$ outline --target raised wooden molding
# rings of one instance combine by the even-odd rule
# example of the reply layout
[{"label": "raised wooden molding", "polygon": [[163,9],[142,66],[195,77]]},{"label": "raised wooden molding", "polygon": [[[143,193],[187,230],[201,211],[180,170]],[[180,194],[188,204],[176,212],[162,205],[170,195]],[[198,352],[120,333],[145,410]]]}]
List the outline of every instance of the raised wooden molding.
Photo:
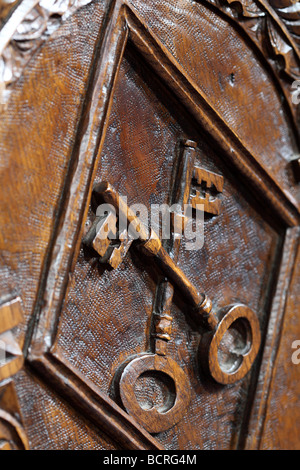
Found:
[{"label": "raised wooden molding", "polygon": [[264,429],[265,419],[268,403],[268,399],[274,377],[274,369],[278,354],[279,347],[282,337],[283,325],[287,301],[289,294],[291,280],[299,246],[300,236],[300,231],[298,226],[287,230],[284,242],[281,265],[277,283],[276,291],[274,295],[270,314],[268,331],[266,336],[262,360],[262,365],[256,378],[256,383],[257,387],[254,394],[251,408],[249,411],[249,419],[246,429],[241,434],[240,447],[252,450],[259,449]]},{"label": "raised wooden molding", "polygon": [[64,358],[59,358],[59,355],[53,351],[51,353],[34,356],[30,355],[30,364],[42,377],[48,385],[53,386],[54,390],[67,400],[67,403],[72,406],[102,431],[111,437],[113,441],[118,443],[122,449],[141,450],[163,450],[163,447],[149,434],[131,418],[117,405],[106,395],[99,390],[90,380],[85,377],[77,370]]}]

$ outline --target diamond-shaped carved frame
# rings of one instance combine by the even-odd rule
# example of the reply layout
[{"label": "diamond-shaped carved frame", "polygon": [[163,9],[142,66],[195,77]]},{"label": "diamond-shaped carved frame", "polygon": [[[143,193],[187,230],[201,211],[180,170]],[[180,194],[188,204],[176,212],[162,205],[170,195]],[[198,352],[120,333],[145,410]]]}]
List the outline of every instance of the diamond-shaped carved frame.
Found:
[{"label": "diamond-shaped carved frame", "polygon": [[[205,96],[165,48],[150,32],[143,22],[124,1],[117,1],[109,14],[109,22],[99,55],[95,59],[102,57],[95,69],[87,95],[86,108],[88,112],[82,115],[82,125],[78,127],[84,131],[77,136],[78,140],[74,148],[73,159],[60,213],[49,249],[47,270],[41,281],[34,314],[35,324],[33,331],[29,330],[24,351],[28,364],[32,367],[79,411],[124,447],[143,450],[150,449],[161,449],[160,444],[131,418],[107,396],[70,364],[56,356],[52,349],[54,343],[61,307],[66,294],[69,273],[76,262],[81,242],[83,228],[91,198],[92,184],[104,141],[108,118],[119,69],[127,43],[129,40],[157,74],[169,87],[202,127],[208,132],[217,147],[223,151],[252,186],[253,190],[263,198],[285,227],[297,227],[299,223],[299,214],[286,196],[250,153],[244,144],[231,130],[209,103]],[[290,266],[294,259],[298,234],[298,228],[288,229],[283,252],[283,261],[276,295],[287,295],[286,285],[288,281],[287,258]],[[284,301],[279,307],[277,301],[271,313],[271,319],[280,322],[284,314]],[[257,428],[256,432],[257,436],[261,430],[260,420],[256,417]],[[269,377],[267,372],[263,379],[267,389]],[[270,369],[272,362],[271,354],[266,359]],[[274,337],[274,341],[279,341],[280,335],[278,330],[278,336]],[[268,396],[262,396],[262,402],[266,402]]]}]

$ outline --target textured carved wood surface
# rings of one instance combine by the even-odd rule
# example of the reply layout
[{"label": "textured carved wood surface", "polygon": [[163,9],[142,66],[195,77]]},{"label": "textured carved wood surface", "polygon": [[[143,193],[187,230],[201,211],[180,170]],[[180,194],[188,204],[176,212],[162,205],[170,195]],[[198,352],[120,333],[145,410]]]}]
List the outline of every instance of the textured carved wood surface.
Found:
[{"label": "textured carved wood surface", "polygon": [[[300,340],[299,283],[299,187],[294,164],[299,154],[299,107],[292,100],[292,82],[300,77],[299,10],[288,1],[225,1],[153,0],[49,2],[23,0],[7,6],[0,1],[0,97],[1,207],[0,334],[11,329],[15,343],[22,348],[25,365],[10,372],[10,383],[0,390],[0,448],[67,449],[164,449],[300,448],[299,419],[299,391],[300,365],[292,364],[292,341]],[[172,201],[172,190],[183,175],[174,171],[182,153],[182,142],[193,142],[193,172],[185,197],[204,204],[204,247],[188,252],[185,239],[176,248],[164,245],[165,254],[157,266],[135,242],[118,246],[107,264],[102,258],[108,248],[95,244],[97,199],[95,185],[108,181],[129,204],[162,204]],[[218,312],[210,327],[218,333],[217,342],[206,342],[207,328],[195,320],[195,304],[187,302],[187,296],[196,299],[199,291],[211,299],[206,312]],[[255,343],[253,360],[260,345],[254,331],[261,331],[261,347],[251,371],[234,383],[224,379]],[[225,317],[217,327],[223,313],[239,314],[242,304],[245,319],[231,328]],[[22,317],[13,312],[8,303],[17,298],[23,309]],[[175,391],[171,375],[178,376],[181,388]],[[177,398],[186,404],[182,413],[175,407]],[[161,413],[167,415],[163,423],[158,422]],[[253,323],[252,336],[246,318]],[[167,284],[159,295],[159,284]]]}]

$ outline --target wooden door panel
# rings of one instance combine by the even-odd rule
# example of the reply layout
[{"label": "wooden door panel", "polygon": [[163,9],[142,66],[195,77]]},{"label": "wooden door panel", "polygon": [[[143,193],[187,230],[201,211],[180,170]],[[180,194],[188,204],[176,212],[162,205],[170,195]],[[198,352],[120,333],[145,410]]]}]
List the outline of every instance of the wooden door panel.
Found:
[{"label": "wooden door panel", "polygon": [[[151,266],[146,266],[138,252],[132,249],[122,265],[116,271],[109,271],[97,261],[97,253],[89,251],[82,245],[63,310],[53,352],[63,361],[68,361],[105,393],[110,396],[114,376],[125,359],[151,349],[149,340],[152,309],[158,277]],[[198,137],[197,164],[225,177],[221,214],[216,217],[208,217],[205,223],[205,246],[197,252],[188,252],[182,247],[179,263],[194,284],[204,289],[213,300],[217,309],[233,303],[244,303],[260,314],[263,325],[269,308],[268,300],[274,281],[271,270],[279,262],[283,233],[279,226],[266,222],[257,210],[257,205],[241,188],[240,182],[212,151],[202,137]],[[133,55],[123,60],[118,77],[106,138],[94,182],[109,180],[122,195],[128,196],[128,203],[145,203],[150,211],[150,202],[158,204],[166,203],[179,141],[188,137],[187,131],[193,126],[183,112],[176,115],[176,110],[180,109],[171,95],[168,101],[165,85],[157,96],[150,87],[158,88],[153,71],[142,72],[147,65],[135,66],[142,61]],[[246,405],[249,380],[228,389],[213,384],[205,378],[199,368],[198,353],[200,336],[194,324],[190,324],[188,314],[184,315],[182,305],[176,308],[180,298],[179,292],[174,307],[173,338],[168,352],[188,374],[191,382],[192,398],[188,411],[181,422],[171,429],[156,436],[166,448],[187,448],[191,449],[229,447],[242,422],[242,410]],[[207,435],[205,425],[195,432],[195,423],[205,421],[208,411],[214,432]],[[151,401],[151,392],[145,386],[144,394]],[[90,212],[86,230],[91,224],[94,216]],[[159,395],[156,405],[164,398]],[[240,399],[242,386],[244,400]],[[240,413],[236,418],[237,407]],[[146,76],[148,83],[143,84]],[[172,115],[167,110],[169,105]]]},{"label": "wooden door panel", "polygon": [[[225,1],[217,6],[209,2],[132,2],[90,2],[56,25],[51,38],[42,40],[22,65],[21,77],[6,84],[10,96],[3,114],[1,145],[5,154],[3,180],[9,189],[3,196],[3,221],[1,282],[3,301],[20,295],[26,321],[12,331],[26,358],[25,367],[15,377],[15,386],[23,416],[22,421],[32,448],[226,449],[240,447],[297,447],[299,431],[292,432],[292,418],[287,418],[276,439],[271,438],[280,406],[291,396],[290,416],[297,407],[297,390],[293,385],[298,369],[287,370],[280,361],[289,356],[289,343],[296,338],[289,325],[295,297],[283,308],[290,284],[295,293],[298,279],[292,272],[297,243],[297,227],[299,223],[299,190],[291,162],[297,153],[297,110],[287,91],[299,63],[295,46],[279,72],[277,65],[281,48],[264,50],[262,39],[270,42],[276,16],[266,13],[264,2],[250,13],[244,9],[239,22]],[[92,199],[94,183],[109,181],[130,204],[160,204],[168,202],[183,141],[195,141],[195,165],[225,181],[217,196],[220,205],[216,213],[205,214],[205,244],[198,251],[187,251],[183,241],[177,264],[194,285],[212,299],[215,312],[230,304],[247,304],[259,317],[263,343],[254,367],[242,381],[226,386],[215,383],[201,367],[200,343],[206,331],[192,320],[183,294],[176,288],[172,307],[172,340],[168,345],[168,354],[188,376],[191,401],[182,418],[162,432],[148,434],[146,423],[127,413],[118,394],[118,372],[126,360],[152,350],[153,311],[159,272],[134,244],[116,271],[99,262],[99,256],[83,242],[94,220],[96,207]],[[137,382],[136,397],[142,408],[160,407],[172,397],[174,387],[161,376],[148,374]],[[268,29],[252,38],[249,24],[262,26],[267,21]],[[278,376],[285,381],[288,396],[275,384]],[[224,355],[217,360],[230,362],[233,357]],[[193,178],[192,195],[199,188]],[[280,351],[274,363],[273,349]],[[244,339],[234,336],[238,345]],[[286,31],[280,33],[287,40]]]}]

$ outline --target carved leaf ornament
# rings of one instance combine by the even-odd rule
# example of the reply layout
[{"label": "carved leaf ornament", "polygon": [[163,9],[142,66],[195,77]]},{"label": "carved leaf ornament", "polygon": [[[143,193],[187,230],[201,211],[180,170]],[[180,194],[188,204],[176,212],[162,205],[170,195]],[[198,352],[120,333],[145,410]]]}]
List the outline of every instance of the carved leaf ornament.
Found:
[{"label": "carved leaf ornament", "polygon": [[0,40],[0,104],[3,108],[7,102],[9,94],[9,85],[17,81],[22,74],[24,68],[40,45],[69,17],[73,14],[80,8],[90,3],[93,0],[42,0],[35,2],[34,6],[25,16],[17,27],[8,44],[1,48],[2,45]]}]

